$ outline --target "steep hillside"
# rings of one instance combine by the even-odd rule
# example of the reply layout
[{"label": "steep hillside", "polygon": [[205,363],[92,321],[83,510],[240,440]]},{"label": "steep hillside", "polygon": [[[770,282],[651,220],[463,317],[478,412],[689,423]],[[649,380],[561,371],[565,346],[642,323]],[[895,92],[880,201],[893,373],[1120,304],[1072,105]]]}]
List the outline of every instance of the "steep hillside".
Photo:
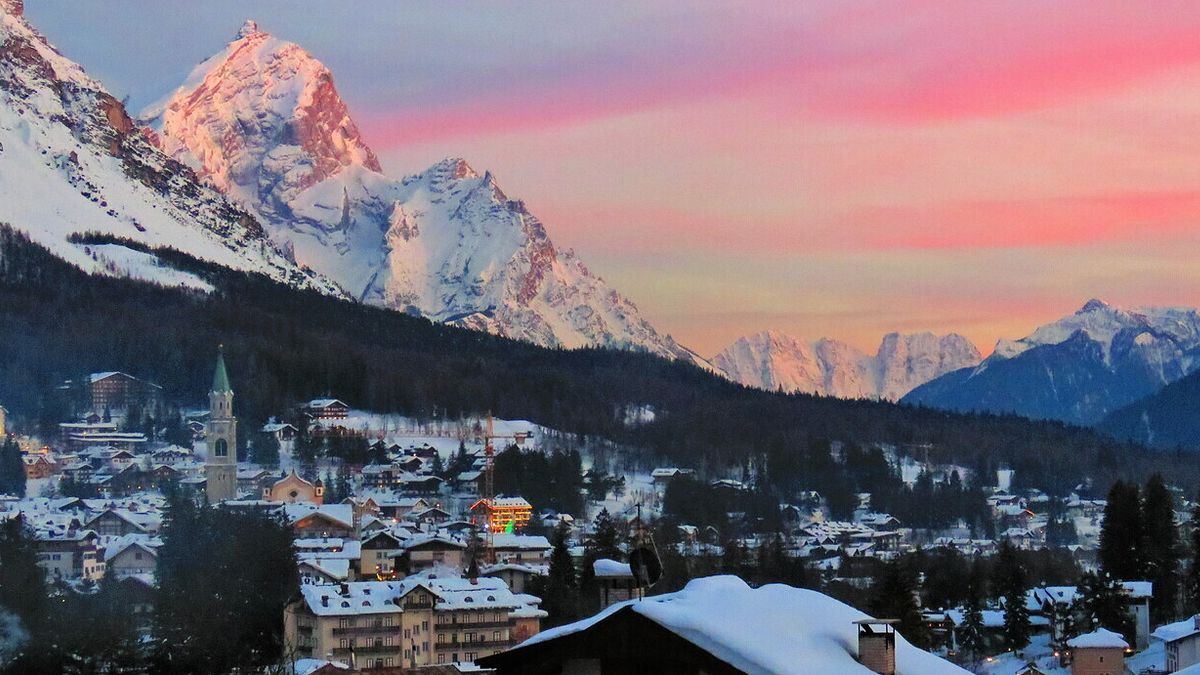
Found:
[{"label": "steep hillside", "polygon": [[121,104],[77,65],[57,53],[25,20],[19,3],[0,4],[0,220],[15,223],[63,259],[91,271],[193,285],[195,281],[162,273],[156,257],[117,247],[92,249],[71,242],[72,236],[91,231],[107,233],[156,246],[173,246],[197,257],[237,269],[258,271],[283,282],[341,295],[336,285],[293,264],[267,240],[261,227],[251,214],[229,202],[222,194],[201,184],[190,170],[157,151],[137,130]]},{"label": "steep hillside", "polygon": [[1155,453],[1082,429],[1012,417],[968,416],[885,403],[778,394],[741,386],[695,367],[643,353],[593,349],[569,351],[547,349],[294,288],[164,250],[152,251],[175,269],[192,274],[216,289],[209,294],[152,286],[132,280],[89,275],[60,261],[12,230],[0,226],[0,401],[21,421],[43,420],[49,429],[62,417],[50,393],[56,384],[79,373],[113,369],[134,373],[162,384],[170,400],[197,403],[211,383],[211,361],[217,344],[224,344],[240,416],[248,429],[297,401],[328,393],[361,408],[417,415],[493,412],[503,418],[528,420],[575,434],[596,435],[645,449],[642,461],[728,469],[764,459],[771,483],[792,488],[809,473],[805,449],[818,438],[889,444],[901,450],[918,443],[933,462],[953,462],[986,476],[998,466],[1014,467],[1021,483],[1063,494],[1087,476],[1103,487],[1116,476],[1144,479],[1155,470],[1170,472],[1180,481],[1200,480],[1200,459]]},{"label": "steep hillside", "polygon": [[1125,438],[1149,445],[1171,448],[1180,447],[1192,450],[1200,449],[1200,372],[1195,372],[1166,386],[1147,397],[1115,410],[1107,415],[1096,427],[1119,438]]}]

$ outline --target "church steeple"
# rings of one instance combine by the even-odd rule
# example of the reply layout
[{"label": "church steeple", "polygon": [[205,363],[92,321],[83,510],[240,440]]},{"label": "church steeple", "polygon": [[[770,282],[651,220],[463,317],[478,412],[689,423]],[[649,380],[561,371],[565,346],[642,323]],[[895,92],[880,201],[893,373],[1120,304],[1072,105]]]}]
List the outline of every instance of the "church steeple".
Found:
[{"label": "church steeple", "polygon": [[210,503],[215,503],[236,497],[237,420],[233,413],[232,405],[234,395],[230,385],[222,347],[219,351],[214,374],[212,389],[209,393],[210,410],[206,426],[206,470],[207,492]]},{"label": "church steeple", "polygon": [[231,391],[227,371],[223,354],[223,344],[219,348],[218,357],[213,381],[212,392],[222,393]]}]

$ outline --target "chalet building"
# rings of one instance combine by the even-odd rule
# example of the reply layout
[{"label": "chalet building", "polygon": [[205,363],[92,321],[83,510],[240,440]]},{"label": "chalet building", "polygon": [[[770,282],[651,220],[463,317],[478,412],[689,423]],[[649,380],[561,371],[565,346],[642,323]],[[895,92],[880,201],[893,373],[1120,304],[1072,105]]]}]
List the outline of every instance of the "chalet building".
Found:
[{"label": "chalet building", "polygon": [[355,536],[353,520],[348,522],[324,510],[316,510],[295,519],[292,523],[293,532],[297,538],[349,538]]},{"label": "chalet building", "polygon": [[493,537],[492,545],[495,556],[497,562],[508,562],[531,565],[545,565],[549,562],[548,557],[552,547],[549,541],[543,536],[506,533],[496,533]]},{"label": "chalet building", "polygon": [[97,582],[104,577],[105,569],[103,551],[99,545],[99,536],[96,532],[86,529],[75,529],[62,532],[38,532],[35,536],[35,545],[38,565],[45,570],[48,579],[85,579]]},{"label": "chalet building", "polygon": [[401,487],[409,471],[400,466],[395,464],[374,464],[363,466],[361,472],[361,477],[363,488],[369,490],[393,490]]},{"label": "chalet building", "polygon": [[131,411],[154,412],[162,405],[162,388],[156,384],[125,373],[111,371],[90,374],[82,381],[66,381],[58,388],[65,393],[76,411],[86,411],[102,417],[124,420]]},{"label": "chalet building", "polygon": [[1129,645],[1121,635],[1100,627],[1094,632],[1076,637],[1066,642],[1071,652],[1071,675],[1125,675],[1124,657]]},{"label": "chalet building", "polygon": [[543,576],[548,573],[548,567],[517,563],[498,563],[481,567],[480,571],[484,576],[498,578],[505,582],[514,593],[525,593],[534,577]]},{"label": "chalet building", "polygon": [[337,399],[326,398],[324,399],[315,399],[310,401],[303,406],[302,413],[315,420],[327,420],[334,421],[347,420],[350,408],[348,404]]},{"label": "chalet building", "polygon": [[109,508],[97,515],[86,523],[86,527],[103,536],[124,536],[132,534],[147,534],[157,530],[155,519],[150,517],[146,514],[138,515],[123,509],[115,509]]},{"label": "chalet building", "polygon": [[149,540],[135,539],[128,539],[115,545],[111,545],[105,549],[105,562],[108,573],[120,578],[136,575],[154,574],[157,569],[157,547],[152,545]]},{"label": "chalet building", "polygon": [[404,549],[404,543],[395,536],[388,532],[381,531],[369,536],[362,542],[360,559],[359,578],[368,579],[379,577],[390,577],[395,571],[395,563]]},{"label": "chalet building", "polygon": [[452,519],[452,515],[445,510],[436,506],[424,509],[410,512],[408,515],[408,519],[417,523],[433,525],[439,525],[447,522]]},{"label": "chalet building", "polygon": [[694,476],[696,472],[692,469],[688,469],[673,467],[662,467],[653,469],[651,473],[651,477],[654,484],[660,488],[664,487],[673,479],[681,477]]},{"label": "chalet building", "polygon": [[324,484],[318,479],[315,483],[310,482],[299,476],[293,468],[288,475],[275,482],[269,487],[263,488],[262,497],[265,501],[290,503],[305,503],[321,505],[324,499]]},{"label": "chalet building", "polygon": [[963,675],[967,671],[895,638],[895,634],[872,620],[871,632],[861,632],[863,613],[817,592],[773,584],[753,590],[737,577],[723,576],[692,580],[684,590],[618,605],[593,617],[537,635],[502,653],[477,659],[476,664],[502,675],[623,675],[629,673],[660,673],[674,675],[738,675],[752,673],[843,673],[874,672],[892,675]]},{"label": "chalet building", "polygon": [[407,557],[410,573],[413,573],[436,566],[445,566],[460,570],[465,569],[465,553],[468,545],[460,541],[439,535],[426,535],[411,539],[406,543],[403,555]]},{"label": "chalet building", "polygon": [[288,442],[294,440],[299,430],[294,426],[287,423],[269,422],[262,427],[260,431],[265,434],[273,435],[280,442]]},{"label": "chalet building", "polygon": [[45,454],[36,454],[23,456],[24,470],[27,479],[40,479],[49,477],[55,474],[58,468],[58,464],[52,458]]},{"label": "chalet building", "polygon": [[477,580],[455,579],[408,580],[396,582],[360,582],[323,586],[306,585],[301,588],[302,598],[285,609],[285,644],[300,657],[320,657],[356,663],[358,668],[368,672],[399,672],[419,667],[467,661],[499,652],[536,633],[544,612],[537,608],[538,599],[527,596],[516,597],[500,580],[483,578]]},{"label": "chalet building", "polygon": [[1200,663],[1200,613],[1188,619],[1158,627],[1152,634],[1153,638],[1163,642],[1164,646],[1166,671],[1173,673]]}]

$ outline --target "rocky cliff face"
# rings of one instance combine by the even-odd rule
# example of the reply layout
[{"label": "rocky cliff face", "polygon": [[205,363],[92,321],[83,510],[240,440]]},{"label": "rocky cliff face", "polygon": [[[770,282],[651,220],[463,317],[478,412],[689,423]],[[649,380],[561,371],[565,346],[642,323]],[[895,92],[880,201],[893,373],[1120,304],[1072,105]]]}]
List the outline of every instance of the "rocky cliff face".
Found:
[{"label": "rocky cliff face", "polygon": [[223,194],[204,185],[189,168],[165,156],[139,133],[122,105],[76,64],[60,55],[23,19],[21,2],[6,0],[0,7],[0,219],[23,231],[61,257],[89,271],[133,276],[163,283],[176,283],[184,277],[164,271],[154,256],[110,243],[100,248],[80,241],[127,239],[149,247],[168,246],[235,269],[260,272],[290,284],[340,294],[337,286],[294,265],[265,238],[261,226],[247,211],[231,203]]},{"label": "rocky cliff face", "polygon": [[507,196],[490,173],[479,174],[461,159],[449,159],[399,181],[384,175],[373,152],[366,146],[336,89],[329,70],[297,45],[271,37],[249,21],[226,48],[197,67],[181,88],[143,113],[148,137],[261,218],[273,240],[299,262],[335,280],[358,299],[456,324],[556,347],[604,346],[637,349],[703,364],[703,360],[656,331],[632,304],[595,275],[571,252],[556,248],[541,221],[520,201]]},{"label": "rocky cliff face", "polygon": [[714,366],[729,378],[747,385],[770,390],[811,393],[846,398],[898,399],[913,388],[945,373],[979,363],[980,353],[967,339],[957,335],[936,336],[930,333],[902,334],[892,333],[884,337],[877,353],[872,356],[842,342],[824,339],[809,343],[775,331],[768,331],[740,339],[712,359]]}]

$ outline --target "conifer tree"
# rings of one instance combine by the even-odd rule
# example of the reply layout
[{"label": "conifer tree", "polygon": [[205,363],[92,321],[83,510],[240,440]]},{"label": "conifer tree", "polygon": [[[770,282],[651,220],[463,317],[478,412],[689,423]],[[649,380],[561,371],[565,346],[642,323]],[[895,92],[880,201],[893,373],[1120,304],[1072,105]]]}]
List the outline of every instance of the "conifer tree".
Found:
[{"label": "conifer tree", "polygon": [[1005,615],[1003,632],[1004,644],[1007,649],[1018,652],[1029,643],[1031,635],[1031,624],[1029,611],[1026,605],[1027,584],[1025,571],[1015,549],[1006,541],[1001,546],[997,555],[994,582],[995,588],[1004,603]]},{"label": "conifer tree", "polygon": [[881,576],[874,583],[869,607],[871,614],[877,618],[898,620],[897,629],[910,643],[921,647],[927,647],[929,643],[928,631],[922,616],[917,594],[918,584],[915,572],[903,560],[894,560],[884,565]]},{"label": "conifer tree", "polygon": [[1114,483],[1109,492],[1100,537],[1099,559],[1101,568],[1116,579],[1133,580],[1143,578],[1145,569],[1144,530],[1140,495],[1136,484],[1119,480]]},{"label": "conifer tree", "polygon": [[1080,603],[1084,625],[1078,627],[1081,633],[1101,627],[1123,634],[1129,643],[1133,644],[1134,620],[1127,606],[1122,586],[1115,578],[1105,572],[1095,573],[1087,572],[1082,576],[1080,586]]},{"label": "conifer tree", "polygon": [[1178,577],[1179,557],[1177,528],[1173,498],[1160,473],[1155,473],[1146,484],[1142,520],[1145,532],[1144,545],[1146,571],[1144,577],[1153,582],[1153,599],[1151,606],[1155,625],[1165,623],[1175,618],[1177,611],[1179,581]]},{"label": "conifer tree", "polygon": [[26,493],[26,477],[24,471],[24,465],[19,447],[14,437],[10,435],[0,443],[0,494],[6,494],[24,497]]},{"label": "conifer tree", "polygon": [[262,467],[275,467],[279,465],[280,459],[280,444],[278,438],[274,433],[260,432],[256,437],[251,447],[249,455],[249,461]]},{"label": "conifer tree", "polygon": [[578,615],[578,587],[576,569],[569,551],[567,539],[568,527],[565,522],[560,522],[552,536],[552,548],[542,607],[550,614],[550,625],[560,625],[574,620]]}]

